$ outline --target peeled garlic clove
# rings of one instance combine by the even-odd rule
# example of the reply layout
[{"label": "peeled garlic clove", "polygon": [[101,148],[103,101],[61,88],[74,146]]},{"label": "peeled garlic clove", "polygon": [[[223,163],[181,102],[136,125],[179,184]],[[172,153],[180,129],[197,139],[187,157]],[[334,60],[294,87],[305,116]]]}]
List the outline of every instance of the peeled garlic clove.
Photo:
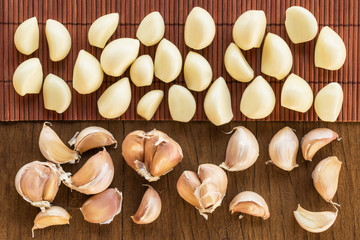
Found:
[{"label": "peeled garlic clove", "polygon": [[196,110],[196,102],[194,97],[190,91],[184,87],[176,84],[170,87],[168,94],[168,99],[169,109],[172,119],[176,121],[184,122],[188,122],[192,119],[195,114]]},{"label": "peeled garlic clove", "polygon": [[294,215],[296,220],[301,227],[306,230],[310,232],[316,233],[323,232],[330,228],[334,223],[336,219],[338,212],[339,211],[333,212],[329,211],[315,212],[308,211],[303,208],[299,205],[296,211],[294,211]]},{"label": "peeled garlic clove", "polygon": [[36,17],[33,17],[26,20],[19,25],[15,32],[14,37],[14,43],[18,51],[22,53],[22,54],[29,55],[36,51],[38,49],[39,45],[39,28],[38,24],[37,19]]},{"label": "peeled garlic clove", "polygon": [[136,37],[140,40],[140,42],[146,46],[150,46],[154,45],[160,41],[163,37],[165,32],[165,24],[163,19],[160,13],[156,11],[147,15],[141,22],[138,28],[136,33]]},{"label": "peeled garlic clove", "polygon": [[[230,202],[229,209],[231,213],[238,212],[258,217],[262,217],[265,220],[269,218],[270,214],[268,206],[265,200],[258,194],[254,192],[250,191],[243,191],[236,195],[232,201]],[[242,218],[241,214],[239,218]]]},{"label": "peeled garlic clove", "polygon": [[121,212],[122,204],[123,197],[121,192],[120,192],[115,188],[110,188],[98,194],[93,196],[86,200],[80,209],[83,215],[85,220],[91,223],[108,224],[112,222],[113,218]]},{"label": "peeled garlic clove", "polygon": [[211,82],[213,76],[211,67],[208,61],[201,55],[195,52],[191,51],[187,54],[184,64],[184,77],[186,84],[187,87],[191,90],[195,91],[199,91],[199,92],[204,90],[208,87]]},{"label": "peeled garlic clove", "polygon": [[46,25],[45,29],[47,42],[49,47],[49,51],[50,59],[55,62],[63,60],[68,54],[70,50],[71,46],[71,39],[70,34],[64,25],[57,21],[55,20],[49,19],[46,21]]},{"label": "peeled garlic clove", "polygon": [[48,74],[44,81],[43,90],[44,105],[46,109],[55,111],[60,114],[67,110],[71,102],[71,93],[70,89],[68,85],[64,80],[57,76],[53,74]]},{"label": "peeled garlic clove", "polygon": [[23,96],[27,94],[38,94],[40,91],[42,86],[43,76],[42,66],[39,59],[37,58],[31,58],[21,63],[16,69],[13,75],[13,85],[15,90],[19,95]]},{"label": "peeled garlic clove", "polygon": [[290,71],[292,67],[293,63],[293,59],[291,51],[289,47],[285,41],[281,37],[277,35],[272,33],[268,33],[265,39],[262,53],[261,68],[261,72],[265,74],[280,80],[286,77]]},{"label": "peeled garlic clove", "polygon": [[64,208],[56,206],[52,206],[44,211],[45,212],[39,212],[35,218],[34,221],[34,225],[32,229],[32,235],[34,238],[34,230],[41,229],[51,226],[58,225],[62,225],[69,224],[70,215],[69,214]]},{"label": "peeled garlic clove", "polygon": [[100,115],[107,119],[115,118],[119,117],[126,112],[131,102],[131,89],[129,79],[125,77],[113,84],[104,91],[100,97],[97,102],[98,108]]},{"label": "peeled garlic clove", "polygon": [[343,91],[341,85],[335,82],[332,82],[327,85],[321,89],[315,97],[314,106],[315,111],[320,119],[323,121],[330,122],[335,122],[339,115],[342,107],[343,101]]},{"label": "peeled garlic clove", "polygon": [[131,66],[130,69],[130,78],[133,83],[138,87],[146,86],[150,86],[152,84],[154,75],[154,64],[152,58],[148,55],[143,55],[139,57],[138,57]]},{"label": "peeled garlic clove", "polygon": [[138,55],[140,44],[137,39],[127,38],[120,38],[115,40],[114,40],[107,45],[103,50],[101,54],[100,60],[101,66],[104,72],[108,75],[116,77],[121,76],[132,63],[134,62]]},{"label": "peeled garlic clove", "polygon": [[225,80],[220,76],[211,86],[208,91],[205,97],[204,102],[204,110],[207,117],[213,124],[217,126],[225,124],[229,122],[233,119],[233,113],[232,109],[230,92]]},{"label": "peeled garlic clove", "polygon": [[160,197],[156,190],[149,185],[148,186],[147,184],[148,188],[143,197],[139,207],[136,213],[132,216],[131,217],[133,221],[137,224],[146,224],[151,223],[157,219],[161,212],[162,205]]},{"label": "peeled garlic clove", "polygon": [[138,171],[137,167],[135,163],[139,162],[143,164],[144,162],[144,157],[145,139],[149,137],[147,137],[145,132],[141,130],[137,130],[128,134],[125,138],[122,144],[122,154],[127,164],[135,170]]},{"label": "peeled garlic clove", "polygon": [[157,47],[155,55],[154,68],[155,76],[165,83],[169,83],[177,78],[181,71],[182,65],[182,59],[181,54],[178,48],[171,42],[164,38],[160,42]]},{"label": "peeled garlic clove", "polygon": [[305,80],[298,76],[294,74],[290,74],[287,78],[282,88],[281,95],[281,106],[296,111],[304,113],[309,110],[313,102],[313,93],[311,88],[309,84]]},{"label": "peeled garlic clove", "polygon": [[266,17],[264,11],[260,10],[250,10],[243,13],[236,21],[233,28],[233,37],[234,41],[238,47],[244,50],[248,50],[254,48],[259,48],[264,37],[265,32],[266,28]]},{"label": "peeled garlic clove", "polygon": [[318,24],[316,19],[312,13],[306,9],[302,7],[298,6],[292,6],[287,9],[286,12],[285,27],[288,35],[291,41],[296,44],[310,41],[315,38],[318,30]]},{"label": "peeled garlic clove", "polygon": [[96,19],[92,24],[88,32],[88,38],[90,45],[97,47],[102,48],[106,45],[106,43],[113,34],[115,31],[118,25],[119,21],[119,14],[117,13],[111,13],[102,16]]},{"label": "peeled garlic clove", "polygon": [[180,196],[186,201],[197,208],[197,209],[201,209],[201,207],[198,199],[196,195],[195,194],[196,188],[200,187],[201,183],[196,173],[191,171],[184,171],[179,178],[177,182],[177,190]]},{"label": "peeled garlic clove", "polygon": [[159,106],[163,98],[164,94],[162,90],[152,90],[144,95],[139,101],[137,107],[137,114],[144,118],[144,119],[149,120],[153,117]]},{"label": "peeled garlic clove", "polygon": [[240,104],[240,111],[247,117],[253,119],[259,119],[264,118],[270,115],[275,107],[275,101],[276,103],[275,94],[270,84],[261,76],[258,76],[248,85],[243,93]]},{"label": "peeled garlic clove", "polygon": [[230,43],[230,44],[226,50],[224,57],[224,61],[225,67],[230,76],[236,80],[242,82],[248,82],[252,80],[254,76],[254,72],[253,70],[246,60],[240,49],[234,43]]},{"label": "peeled garlic clove", "polygon": [[322,28],[319,34],[315,47],[315,66],[321,68],[332,70],[336,70],[340,69],[343,65],[345,61],[346,57],[346,48],[344,43],[342,39],[335,31],[330,28],[326,26]]}]

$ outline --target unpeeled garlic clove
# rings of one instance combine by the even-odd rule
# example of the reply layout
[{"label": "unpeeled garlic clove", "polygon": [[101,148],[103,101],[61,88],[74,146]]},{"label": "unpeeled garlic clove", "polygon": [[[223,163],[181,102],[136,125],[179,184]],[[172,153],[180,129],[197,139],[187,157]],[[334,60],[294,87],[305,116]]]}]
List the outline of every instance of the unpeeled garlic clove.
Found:
[{"label": "unpeeled garlic clove", "polygon": [[141,130],[137,130],[128,134],[123,141],[122,146],[122,154],[127,164],[135,170],[138,171],[136,163],[138,162],[143,163],[144,161],[144,155],[145,139],[147,139],[150,137],[147,137],[145,132]]},{"label": "unpeeled garlic clove", "polygon": [[69,214],[64,208],[56,206],[52,206],[44,211],[45,212],[39,212],[35,218],[34,221],[34,225],[32,229],[32,237],[34,237],[34,230],[41,229],[51,226],[58,225],[62,225],[69,224],[70,215]]},{"label": "unpeeled garlic clove", "polygon": [[143,197],[139,207],[135,214],[131,217],[133,221],[137,224],[147,224],[151,223],[157,219],[161,212],[162,205],[160,197],[156,190],[149,185],[148,186],[147,184],[148,188]]},{"label": "unpeeled garlic clove", "polygon": [[39,47],[39,29],[38,22],[36,17],[33,17],[26,20],[19,25],[15,32],[14,37],[14,43],[18,51],[22,53],[22,54],[29,55],[36,51]]},{"label": "unpeeled garlic clove", "polygon": [[16,69],[13,75],[13,85],[15,90],[19,95],[23,96],[27,94],[38,94],[40,91],[42,86],[43,78],[43,73],[42,66],[39,59],[37,58],[31,58],[21,63]]},{"label": "unpeeled garlic clove", "polygon": [[151,13],[144,17],[139,26],[136,33],[136,37],[140,40],[140,42],[146,46],[150,46],[154,45],[160,41],[163,37],[165,32],[165,24],[163,19],[160,13],[156,11]]},{"label": "unpeeled garlic clove", "polygon": [[48,74],[44,81],[43,90],[44,105],[46,109],[55,111],[60,114],[66,111],[68,108],[71,102],[71,91],[68,85],[64,80],[57,76],[53,74]]},{"label": "unpeeled garlic clove", "polygon": [[[236,195],[230,203],[229,205],[229,209],[231,213],[238,212],[258,217],[262,217],[265,220],[269,218],[270,214],[268,206],[266,202],[263,198],[263,197],[256,193],[251,191],[243,191]],[[240,219],[244,216],[240,215]]]},{"label": "unpeeled garlic clove", "polygon": [[196,110],[196,102],[194,97],[190,91],[186,88],[180,85],[175,84],[170,87],[168,94],[168,103],[170,114],[173,120],[181,122],[188,122],[192,119],[195,114]]},{"label": "unpeeled garlic clove", "polygon": [[104,47],[111,36],[112,36],[116,29],[118,25],[119,21],[119,14],[117,13],[111,13],[102,16],[96,19],[92,24],[89,29],[88,34],[88,38],[90,45],[100,48],[104,48]]},{"label": "unpeeled garlic clove", "polygon": [[177,190],[180,196],[186,201],[198,209],[201,209],[201,207],[198,199],[195,194],[196,188],[200,187],[201,183],[200,180],[195,172],[191,171],[184,171],[179,178],[177,182]]},{"label": "unpeeled garlic clove", "polygon": [[339,115],[342,107],[343,101],[343,91],[341,85],[335,82],[332,82],[327,85],[320,90],[316,96],[314,102],[314,107],[315,111],[319,118],[323,121],[331,122],[335,122]]},{"label": "unpeeled garlic clove", "polygon": [[199,92],[204,90],[208,87],[211,82],[213,74],[212,71],[211,67],[208,61],[201,55],[195,52],[191,51],[187,54],[187,55],[185,59],[184,66],[184,77],[186,84],[186,85],[190,90],[197,91]]},{"label": "unpeeled garlic clove", "polygon": [[56,20],[48,19],[46,23],[45,29],[47,42],[49,47],[49,51],[50,59],[55,62],[63,60],[68,54],[70,50],[71,46],[71,37],[69,32],[64,25],[57,21]]},{"label": "unpeeled garlic clove", "polygon": [[148,55],[143,55],[139,57],[138,57],[133,63],[130,68],[130,78],[133,83],[138,87],[146,86],[150,86],[152,84],[154,75],[154,64],[152,58]]},{"label": "unpeeled garlic clove", "polygon": [[162,90],[152,90],[144,95],[139,101],[137,107],[137,114],[144,118],[144,119],[149,120],[153,117],[159,106],[163,98],[164,94]]}]

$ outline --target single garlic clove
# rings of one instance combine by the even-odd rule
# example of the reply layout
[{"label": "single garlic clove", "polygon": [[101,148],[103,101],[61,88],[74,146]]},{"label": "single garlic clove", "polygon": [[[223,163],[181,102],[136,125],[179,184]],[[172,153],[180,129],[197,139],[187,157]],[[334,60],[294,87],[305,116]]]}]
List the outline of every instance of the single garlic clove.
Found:
[{"label": "single garlic clove", "polygon": [[36,17],[33,17],[26,20],[19,25],[15,32],[14,37],[14,43],[18,51],[22,53],[22,54],[29,55],[36,51],[39,47],[39,29],[38,22]]},{"label": "single garlic clove", "polygon": [[262,54],[261,65],[261,72],[272,77],[274,77],[279,80],[281,80],[286,77],[289,73],[292,67],[293,63],[293,57],[290,49],[286,42],[278,35],[269,32],[265,38]]},{"label": "single garlic clove", "polygon": [[113,218],[121,212],[122,204],[123,197],[121,192],[120,192],[115,188],[110,188],[98,194],[93,196],[86,200],[80,209],[83,215],[85,220],[91,223],[108,224],[112,222]]},{"label": "single garlic clove", "polygon": [[119,117],[126,112],[131,102],[131,89],[129,79],[125,77],[116,82],[109,87],[104,91],[100,97],[97,102],[98,108],[100,115],[108,119],[115,118]]},{"label": "single garlic clove", "polygon": [[157,219],[161,212],[162,205],[160,197],[156,190],[149,185],[148,186],[147,184],[148,188],[143,197],[139,207],[136,213],[132,216],[131,217],[133,221],[137,224],[147,224],[151,223]]},{"label": "single garlic clove", "polygon": [[246,169],[250,167],[254,164],[257,159],[259,155],[259,145],[257,140],[255,136],[246,127],[241,126],[234,128],[234,132],[229,141],[227,146],[225,162],[224,162],[219,166],[229,171],[241,171]]},{"label": "single garlic clove", "polygon": [[160,13],[156,11],[151,13],[144,17],[139,26],[136,33],[136,37],[140,40],[140,42],[146,46],[152,46],[156,44],[163,38],[165,31],[165,24],[163,19]]},{"label": "single garlic clove", "polygon": [[184,171],[179,178],[177,182],[177,190],[180,196],[186,201],[197,208],[197,209],[201,209],[201,207],[198,199],[196,195],[195,194],[196,188],[200,187],[201,183],[196,173],[192,171]]},{"label": "single garlic clove", "polygon": [[144,164],[144,157],[145,139],[147,139],[150,137],[147,137],[145,132],[141,130],[137,130],[128,134],[123,141],[122,146],[122,154],[127,164],[135,170],[138,171],[137,165],[134,163],[140,162],[140,163]]},{"label": "single garlic clove", "polygon": [[275,107],[276,100],[274,91],[270,85],[262,76],[258,76],[248,85],[243,93],[240,104],[240,111],[247,117],[253,119],[259,119],[264,118],[270,115]]},{"label": "single garlic clove", "polygon": [[187,55],[185,59],[184,66],[184,77],[186,84],[186,85],[190,90],[197,91],[199,92],[204,90],[208,87],[211,82],[213,74],[212,71],[211,67],[208,61],[201,55],[195,52],[191,51],[187,54]]},{"label": "single garlic clove", "polygon": [[329,211],[315,212],[308,211],[303,208],[299,205],[296,211],[294,211],[294,215],[296,220],[301,227],[306,230],[313,233],[318,233],[323,232],[330,228],[334,223],[336,219],[338,212],[339,211],[333,212]]},{"label": "single garlic clove", "polygon": [[19,95],[23,96],[27,94],[37,94],[40,92],[42,85],[43,79],[43,75],[42,66],[39,59],[37,58],[31,58],[21,63],[16,69],[13,75],[13,85],[15,90]]},{"label": "single garlic clove", "polygon": [[58,225],[62,225],[69,224],[70,215],[69,214],[64,208],[56,206],[52,206],[44,211],[45,212],[39,212],[35,218],[34,221],[34,225],[32,229],[32,235],[34,238],[34,230],[41,229],[43,229],[50,226]]},{"label": "single garlic clove", "polygon": [[281,106],[296,111],[304,113],[309,110],[313,102],[313,93],[311,88],[309,84],[305,80],[298,76],[292,73],[287,78],[282,88],[281,93]]},{"label": "single garlic clove", "polygon": [[335,122],[339,115],[342,107],[343,101],[343,91],[341,85],[335,82],[332,82],[327,85],[320,90],[316,96],[314,102],[314,107],[315,111],[318,116],[322,121],[331,122]]},{"label": "single garlic clove", "polygon": [[342,39],[335,31],[330,28],[326,26],[322,28],[319,34],[315,47],[315,66],[321,68],[332,70],[336,70],[340,69],[343,65],[346,59],[346,48],[344,43]]},{"label": "single garlic clove", "polygon": [[[269,218],[270,214],[268,206],[266,202],[263,198],[263,197],[256,193],[251,191],[243,191],[236,195],[230,203],[229,205],[229,209],[231,213],[238,212],[258,217],[262,217],[265,220]],[[242,215],[240,215],[240,218],[242,218]]]},{"label": "single garlic clove", "polygon": [[63,60],[68,54],[70,50],[71,46],[71,37],[69,32],[64,25],[57,21],[56,20],[48,19],[46,22],[45,30],[46,34],[47,42],[49,47],[49,51],[50,59],[55,62]]},{"label": "single garlic clove", "polygon": [[312,13],[306,9],[302,7],[298,6],[292,6],[287,9],[286,12],[285,27],[288,35],[291,41],[296,44],[310,41],[315,38],[318,31],[318,24],[316,19]]},{"label": "single garlic clove", "polygon": [[204,110],[207,117],[213,124],[217,126],[225,124],[229,122],[233,119],[233,114],[231,102],[231,97],[230,92],[225,80],[220,76],[210,87],[205,97],[204,102]]},{"label": "single garlic clove", "polygon": [[196,110],[196,102],[194,97],[190,91],[186,88],[182,86],[178,85],[175,84],[170,87],[168,94],[168,101],[169,109],[172,119],[176,121],[183,122],[188,122],[192,119],[195,114]]},{"label": "single garlic clove", "polygon": [[139,52],[140,44],[137,39],[127,38],[120,38],[110,42],[103,50],[101,54],[100,59],[101,66],[104,72],[108,75],[116,77],[121,76],[126,70],[135,60],[137,57]]},{"label": "single garlic clove", "polygon": [[90,45],[100,48],[104,48],[104,47],[109,39],[114,33],[118,25],[119,21],[119,14],[117,13],[111,13],[102,16],[96,19],[92,24],[89,29],[88,34],[88,38]]},{"label": "single garlic clove", "polygon": [[60,114],[66,111],[68,108],[71,102],[71,91],[68,85],[64,80],[57,76],[53,74],[48,74],[44,81],[43,90],[44,105],[46,109],[55,111]]},{"label": "single garlic clove", "polygon": [[164,94],[162,90],[152,90],[144,95],[139,101],[137,107],[137,114],[144,118],[144,119],[149,120],[153,117],[159,106],[163,98]]},{"label": "single garlic clove", "polygon": [[265,32],[266,28],[266,17],[264,11],[260,10],[250,10],[243,13],[236,21],[233,28],[233,37],[234,41],[238,47],[244,50],[248,50],[254,48],[259,48],[264,37]]},{"label": "single garlic clove", "polygon": [[133,83],[138,87],[149,86],[152,84],[154,75],[154,64],[152,58],[148,55],[143,55],[139,57],[138,57],[133,63],[130,68],[130,78]]}]

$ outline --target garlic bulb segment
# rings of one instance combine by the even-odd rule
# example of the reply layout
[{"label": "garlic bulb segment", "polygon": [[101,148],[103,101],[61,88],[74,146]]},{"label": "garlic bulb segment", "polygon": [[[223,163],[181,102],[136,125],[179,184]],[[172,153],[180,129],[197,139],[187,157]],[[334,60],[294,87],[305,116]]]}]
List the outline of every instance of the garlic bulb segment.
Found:
[{"label": "garlic bulb segment", "polygon": [[187,55],[185,59],[184,66],[184,77],[186,84],[186,85],[190,90],[197,91],[199,92],[204,90],[210,85],[212,78],[213,75],[211,67],[208,61],[201,55],[195,52],[191,51],[187,54]]},{"label": "garlic bulb segment", "polygon": [[315,111],[318,116],[322,121],[331,122],[335,122],[337,119],[340,113],[342,107],[343,101],[343,91],[341,85],[335,82],[332,82],[327,85],[320,90],[317,94],[314,101],[314,107]]},{"label": "garlic bulb segment", "polygon": [[[231,213],[238,212],[258,217],[262,217],[265,220],[269,218],[270,214],[268,206],[266,202],[263,198],[263,197],[256,193],[251,191],[243,191],[236,195],[230,203],[229,205],[229,209]],[[240,219],[244,216],[240,215]]]},{"label": "garlic bulb segment", "polygon": [[244,50],[249,50],[253,48],[259,48],[263,40],[266,28],[266,17],[264,11],[260,10],[250,10],[243,13],[236,21],[233,27],[233,37],[234,41],[238,47]]},{"label": "garlic bulb segment", "polygon": [[115,32],[119,22],[119,14],[117,13],[111,13],[102,16],[96,19],[92,24],[89,29],[88,34],[88,38],[90,45],[100,48],[104,48],[104,47],[109,39],[114,33]]},{"label": "garlic bulb segment", "polygon": [[306,9],[302,7],[298,6],[292,6],[287,9],[286,12],[285,27],[288,35],[291,41],[295,44],[306,42],[310,41],[315,38],[318,31],[318,24],[316,19],[312,13]]},{"label": "garlic bulb segment", "polygon": [[26,20],[19,25],[15,32],[14,37],[14,43],[18,51],[23,54],[28,55],[29,55],[36,51],[39,47],[39,29],[38,22],[36,17],[33,17]]},{"label": "garlic bulb segment", "polygon": [[137,171],[138,171],[137,166],[135,163],[144,163],[144,155],[145,139],[147,139],[150,137],[147,137],[145,132],[141,130],[137,130],[128,134],[123,141],[122,146],[122,154],[124,159],[130,167]]},{"label": "garlic bulb segment", "polygon": [[73,75],[73,87],[78,93],[83,94],[88,94],[93,92],[97,90],[101,85],[103,81],[104,75],[99,61],[91,54],[84,50],[80,50],[74,66]]},{"label": "garlic bulb segment", "polygon": [[214,125],[219,126],[230,122],[233,118],[233,113],[232,109],[230,92],[225,80],[221,76],[216,80],[215,80],[208,90],[204,100],[204,110],[207,117]]},{"label": "garlic bulb segment", "polygon": [[55,111],[60,114],[67,110],[71,102],[71,91],[68,85],[64,80],[57,76],[53,74],[48,74],[44,81],[43,90],[44,105],[46,109]]},{"label": "garlic bulb segment", "polygon": [[246,128],[242,126],[233,128],[233,132],[234,132],[229,141],[227,146],[226,153],[226,157],[224,162],[219,166],[229,171],[241,171],[246,169],[250,167],[254,164],[257,159],[259,155],[259,145],[257,140],[255,136]]},{"label": "garlic bulb segment", "polygon": [[191,171],[184,171],[179,178],[177,182],[177,190],[180,196],[186,201],[198,209],[201,209],[201,207],[198,199],[195,193],[196,190],[201,184],[200,180],[195,172]]},{"label": "garlic bulb segment", "polygon": [[45,29],[47,42],[49,47],[49,51],[50,59],[55,62],[63,60],[68,54],[70,50],[71,46],[71,39],[69,31],[68,31],[64,25],[57,21],[56,20],[48,19],[46,23]]},{"label": "garlic bulb segment", "polygon": [[154,64],[152,58],[148,55],[143,55],[139,57],[138,57],[133,63],[130,68],[130,78],[133,83],[138,87],[149,86],[152,84],[154,75]]},{"label": "garlic bulb segment", "polygon": [[196,102],[194,97],[190,91],[186,88],[182,86],[178,85],[172,85],[169,90],[168,95],[168,101],[169,109],[172,119],[176,121],[183,122],[188,122],[192,119],[195,114],[196,110]]},{"label": "garlic bulb segment", "polygon": [[236,80],[242,82],[250,82],[254,77],[254,72],[250,65],[249,65],[241,51],[237,46],[236,44],[232,43],[230,43],[230,44],[226,50],[225,53],[224,57],[224,61],[225,67],[230,76]]},{"label": "garlic bulb segment", "polygon": [[177,78],[181,71],[182,65],[182,58],[181,54],[179,50],[173,43],[168,40],[164,38],[159,43],[156,50],[154,64],[154,68],[155,76],[165,83],[169,83]]},{"label": "garlic bulb segment", "polygon": [[315,66],[321,68],[332,70],[336,70],[340,69],[343,65],[345,61],[346,57],[346,48],[344,43],[342,39],[335,31],[330,28],[326,26],[322,28],[319,34],[315,47]]},{"label": "garlic bulb segment", "polygon": [[42,86],[43,78],[43,73],[42,66],[39,59],[37,58],[31,58],[21,63],[16,69],[13,75],[13,85],[15,90],[19,95],[23,96],[27,94],[38,94],[40,91]]},{"label": "garlic bulb segment", "polygon": [[161,212],[162,205],[160,197],[156,190],[149,185],[148,186],[147,184],[148,188],[143,197],[139,207],[135,214],[131,217],[135,224],[148,224],[153,222],[157,219]]},{"label": "garlic bulb segment", "polygon": [[278,35],[269,32],[265,38],[262,54],[261,65],[261,72],[272,77],[274,77],[279,80],[281,80],[286,77],[289,73],[292,67],[293,63],[293,57],[290,49],[286,42]]},{"label": "garlic bulb segment", "polygon": [[299,205],[296,211],[294,211],[294,215],[296,220],[300,226],[308,232],[317,233],[323,232],[330,228],[334,223],[338,214],[338,211],[334,212],[328,211],[317,212],[313,212],[306,210]]},{"label": "garlic bulb segment", "polygon": [[146,46],[151,46],[156,44],[163,38],[165,31],[165,24],[163,18],[159,12],[156,11],[151,13],[144,17],[139,26],[136,33],[136,37],[140,40],[140,42]]},{"label": "garlic bulb segment", "polygon": [[110,188],[106,190],[89,198],[90,199],[86,200],[80,209],[83,215],[85,220],[91,223],[108,224],[112,222],[113,218],[121,212],[123,198],[122,193],[115,188]]},{"label": "garlic bulb segment", "polygon": [[247,117],[253,119],[259,119],[264,118],[270,115],[275,107],[275,93],[270,85],[262,76],[258,76],[248,85],[243,93],[240,104],[240,111]]},{"label": "garlic bulb segment", "polygon": [[144,119],[149,120],[153,117],[159,106],[163,98],[164,94],[162,90],[152,90],[144,95],[139,101],[137,107],[137,114],[144,118]]},{"label": "garlic bulb segment", "polygon": [[139,52],[140,44],[137,39],[127,38],[120,38],[110,42],[103,50],[101,54],[100,59],[101,66],[104,72],[108,75],[116,77],[121,76],[126,70],[135,60],[137,57]]},{"label": "garlic bulb segment", "polygon": [[307,112],[310,108],[313,102],[313,93],[311,88],[309,84],[305,80],[298,76],[292,73],[287,78],[282,88],[281,93],[281,106],[282,106],[291,110],[297,111],[303,113]]},{"label": "garlic bulb segment", "polygon": [[115,118],[119,117],[126,112],[131,102],[131,89],[129,79],[125,77],[116,82],[109,87],[104,91],[100,97],[97,102],[98,108],[100,115],[108,119]]},{"label": "garlic bulb segment", "polygon": [[51,129],[51,123],[45,122],[41,131],[39,139],[39,147],[42,154],[46,159],[57,164],[74,163],[81,158],[80,157],[77,152],[70,149],[65,145],[56,133],[56,132]]},{"label": "garlic bulb segment", "polygon": [[36,216],[34,220],[34,225],[32,229],[32,237],[34,237],[34,230],[41,229],[43,229],[50,226],[58,225],[62,225],[69,224],[70,215],[69,214],[64,208],[56,206],[52,206],[44,211],[45,212],[39,212]]}]

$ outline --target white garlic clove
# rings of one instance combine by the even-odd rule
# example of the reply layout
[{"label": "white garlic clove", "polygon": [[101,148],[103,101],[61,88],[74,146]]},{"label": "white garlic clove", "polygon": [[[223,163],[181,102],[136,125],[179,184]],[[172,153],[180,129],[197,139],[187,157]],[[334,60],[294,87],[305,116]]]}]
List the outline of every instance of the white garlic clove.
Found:
[{"label": "white garlic clove", "polygon": [[137,107],[137,114],[144,118],[144,119],[149,120],[153,117],[159,106],[163,98],[164,94],[162,90],[152,90],[144,95],[139,101]]},{"label": "white garlic clove", "polygon": [[139,52],[140,44],[137,39],[127,38],[120,38],[110,42],[103,50],[101,54],[100,59],[101,66],[104,72],[108,75],[116,77],[121,76],[126,70],[135,60],[137,57]]},{"label": "white garlic clove", "polygon": [[[236,195],[230,203],[229,205],[229,209],[231,213],[238,212],[258,217],[262,217],[265,220],[269,218],[270,214],[268,206],[266,202],[263,198],[263,197],[256,193],[251,191],[243,191]],[[240,215],[240,218],[242,218],[242,215]]]},{"label": "white garlic clove", "polygon": [[115,118],[119,117],[126,112],[131,102],[131,89],[129,79],[125,77],[116,82],[109,87],[104,91],[100,97],[97,102],[98,108],[100,115],[108,119]]},{"label": "white garlic clove", "polygon": [[270,115],[275,107],[275,101],[276,103],[275,94],[270,84],[261,76],[258,76],[248,85],[243,93],[240,103],[240,111],[247,117],[253,119],[259,119],[264,118]]},{"label": "white garlic clove", "polygon": [[154,45],[160,41],[163,37],[165,32],[165,24],[163,19],[160,13],[156,11],[151,13],[144,17],[139,26],[136,33],[136,37],[140,40],[140,42],[146,46],[150,46]]},{"label": "white garlic clove", "polygon": [[37,58],[31,58],[21,63],[16,69],[13,75],[13,85],[15,90],[19,95],[23,96],[27,94],[37,94],[40,92],[42,85],[43,79],[43,75],[42,66],[39,59]]},{"label": "white garlic clove", "polygon": [[254,48],[259,48],[264,37],[265,32],[266,28],[266,17],[264,11],[260,10],[250,10],[243,13],[236,21],[233,28],[233,37],[234,41],[238,47],[244,50],[248,50]]},{"label": "white garlic clove", "polygon": [[186,201],[198,209],[202,209],[201,208],[198,198],[195,194],[196,188],[200,187],[201,183],[196,173],[192,171],[184,171],[179,178],[177,182],[177,190],[180,196]]},{"label": "white garlic clove", "polygon": [[211,15],[204,9],[200,7],[194,7],[190,12],[186,19],[185,26],[184,34],[185,44],[189,47],[198,50],[200,50],[210,45],[213,40],[215,35],[216,29],[215,23]]},{"label": "white garlic clove", "polygon": [[340,69],[343,65],[346,59],[346,48],[344,43],[342,39],[335,31],[330,28],[326,26],[322,28],[319,34],[315,47],[315,66],[321,68],[332,70],[336,70]]},{"label": "white garlic clove", "polygon": [[179,50],[173,43],[168,40],[164,38],[160,42],[157,47],[155,55],[154,68],[155,76],[165,83],[169,83],[177,78],[181,71],[182,65],[182,58],[181,54]]},{"label": "white garlic clove", "polygon": [[122,154],[124,159],[130,167],[131,167],[135,170],[138,171],[137,165],[134,163],[141,162],[139,163],[144,163],[144,157],[145,139],[147,139],[150,137],[147,137],[145,132],[141,130],[137,130],[128,134],[123,141],[122,146]]},{"label": "white garlic clove", "polygon": [[156,190],[149,185],[145,185],[149,187],[148,188],[143,197],[139,207],[135,214],[131,217],[135,224],[148,224],[153,222],[157,219],[161,212],[162,205],[160,197]]},{"label": "white garlic clove", "polygon": [[22,53],[22,54],[29,55],[36,51],[39,47],[39,28],[38,24],[37,19],[36,17],[33,17],[26,20],[19,25],[15,32],[14,37],[14,43],[18,51]]},{"label": "white garlic clove", "polygon": [[50,59],[55,62],[63,60],[68,54],[71,48],[71,37],[69,32],[64,25],[57,21],[56,20],[48,19],[46,23],[45,29],[47,42],[49,47],[49,51]]},{"label": "white garlic clove", "polygon": [[175,84],[170,87],[168,94],[168,102],[170,114],[173,120],[181,122],[188,122],[192,119],[195,114],[196,110],[196,102],[194,97],[190,91],[186,88],[182,86],[178,85]]},{"label": "white garlic clove", "polygon": [[71,102],[71,91],[68,85],[64,80],[57,76],[53,74],[48,74],[44,81],[43,90],[44,105],[46,109],[55,111],[60,114],[67,110]]},{"label": "white garlic clove", "polygon": [[322,121],[331,122],[335,122],[339,115],[342,107],[343,101],[343,91],[341,85],[335,82],[332,82],[327,85],[320,90],[317,94],[314,101],[314,107],[315,111],[318,116]]},{"label": "white garlic clove", "polygon": [[208,61],[201,55],[195,52],[191,51],[187,54],[187,55],[185,59],[184,66],[184,77],[186,84],[186,85],[190,90],[197,91],[199,92],[204,90],[208,87],[211,82],[213,74],[212,71],[211,67]]},{"label": "white garlic clove", "polygon": [[36,216],[34,220],[34,225],[32,229],[32,237],[34,237],[34,230],[41,229],[43,229],[50,226],[58,225],[62,225],[69,224],[70,215],[69,214],[64,208],[56,206],[52,206],[44,211],[45,212],[39,212]]},{"label": "white garlic clove", "polygon": [[251,81],[254,77],[254,72],[250,65],[249,65],[241,51],[237,46],[236,44],[232,43],[231,42],[225,52],[224,59],[224,64],[227,71],[230,75],[233,78],[238,81],[243,82],[247,82]]},{"label": "white garlic clove", "polygon": [[148,55],[143,55],[139,57],[138,57],[133,63],[130,68],[130,78],[133,83],[138,87],[149,86],[152,84],[154,75],[154,64],[152,58]]},{"label": "white garlic clove", "polygon": [[90,45],[100,48],[105,48],[103,47],[107,44],[106,43],[114,33],[115,32],[119,22],[119,14],[117,13],[111,13],[102,16],[96,19],[92,24],[89,29],[88,34],[88,38]]},{"label": "white garlic clove", "polygon": [[229,122],[233,119],[233,114],[231,102],[231,97],[229,89],[224,78],[220,77],[216,80],[215,80],[208,90],[204,100],[204,110],[207,117],[213,124],[217,126],[225,124]]},{"label": "white garlic clove", "polygon": [[269,32],[265,38],[262,54],[261,65],[261,72],[265,74],[280,80],[286,77],[289,73],[292,67],[293,63],[293,57],[290,49],[286,42],[278,35]]}]

